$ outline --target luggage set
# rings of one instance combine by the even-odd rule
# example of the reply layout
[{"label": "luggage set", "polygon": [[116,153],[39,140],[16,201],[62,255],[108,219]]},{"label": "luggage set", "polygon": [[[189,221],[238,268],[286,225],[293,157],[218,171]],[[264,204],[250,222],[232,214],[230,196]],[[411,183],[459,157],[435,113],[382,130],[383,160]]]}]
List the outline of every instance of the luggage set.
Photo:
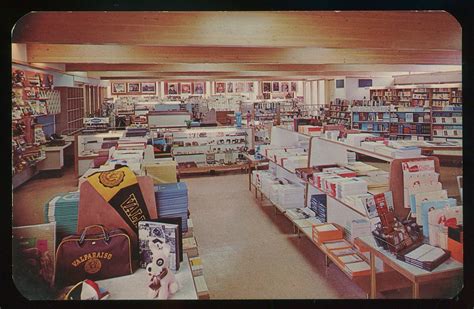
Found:
[{"label": "luggage set", "polygon": [[[74,285],[83,280],[88,279],[94,281],[133,274],[139,266],[138,233],[138,223],[158,218],[153,180],[147,176],[137,176],[127,167],[120,167],[113,170],[94,173],[88,177],[87,181],[81,184],[77,225],[78,234],[64,237],[58,246],[56,253],[55,278],[55,286],[59,288]],[[185,184],[177,182],[177,187],[188,192]],[[183,217],[183,221],[188,219]],[[183,231],[188,230],[183,227]]]}]

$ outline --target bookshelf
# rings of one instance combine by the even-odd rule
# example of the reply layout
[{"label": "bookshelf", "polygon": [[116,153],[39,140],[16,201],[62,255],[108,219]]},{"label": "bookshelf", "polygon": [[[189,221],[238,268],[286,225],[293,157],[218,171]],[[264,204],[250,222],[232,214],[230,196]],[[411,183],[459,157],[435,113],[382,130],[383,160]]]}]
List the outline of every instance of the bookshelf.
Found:
[{"label": "bookshelf", "polygon": [[432,136],[433,140],[438,141],[443,141],[458,140],[462,139],[462,109],[461,105],[456,107],[433,107],[431,111],[432,125]]},{"label": "bookshelf", "polygon": [[352,129],[357,129],[363,132],[368,132],[377,134],[383,136],[389,135],[390,117],[390,110],[389,106],[354,106],[351,111],[352,125]]},{"label": "bookshelf", "polygon": [[350,104],[349,100],[339,99],[336,98],[334,101],[330,102],[329,108],[326,115],[328,118],[327,124],[342,124],[346,126],[350,126],[351,120]]},{"label": "bookshelf", "polygon": [[444,107],[453,105],[458,106],[462,103],[462,88],[459,86],[454,86],[453,84],[442,87],[435,85],[431,85],[424,87],[398,87],[378,88],[370,89],[370,96],[371,100],[383,102],[387,105],[420,107],[429,107],[433,106],[438,107]]},{"label": "bookshelf", "polygon": [[61,113],[56,116],[56,131],[60,134],[66,133],[71,134],[78,131],[83,128],[84,106],[84,89],[80,87],[56,87],[55,89],[59,91],[60,95]]},{"label": "bookshelf", "polygon": [[409,138],[411,139],[414,135],[418,139],[431,139],[431,117],[429,108],[397,107],[393,107],[390,113],[390,128],[389,133],[390,137],[400,138],[404,139]]}]

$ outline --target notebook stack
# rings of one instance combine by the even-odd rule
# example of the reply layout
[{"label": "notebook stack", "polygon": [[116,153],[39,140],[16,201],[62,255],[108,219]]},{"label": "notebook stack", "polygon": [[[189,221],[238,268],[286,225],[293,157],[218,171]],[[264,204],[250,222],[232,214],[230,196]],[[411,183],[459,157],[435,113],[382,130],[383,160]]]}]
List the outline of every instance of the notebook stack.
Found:
[{"label": "notebook stack", "polygon": [[159,184],[154,186],[157,209],[158,214],[158,218],[178,217],[182,217],[182,226],[183,232],[187,232],[188,228],[187,224],[188,212],[188,192],[186,184],[187,183],[180,182],[176,183]]},{"label": "notebook stack", "polygon": [[56,196],[44,205],[44,213],[45,223],[56,222],[56,228],[57,234],[56,239],[59,241],[66,236],[76,233],[77,229],[78,216],[79,198],[79,191],[75,191],[66,193]]}]

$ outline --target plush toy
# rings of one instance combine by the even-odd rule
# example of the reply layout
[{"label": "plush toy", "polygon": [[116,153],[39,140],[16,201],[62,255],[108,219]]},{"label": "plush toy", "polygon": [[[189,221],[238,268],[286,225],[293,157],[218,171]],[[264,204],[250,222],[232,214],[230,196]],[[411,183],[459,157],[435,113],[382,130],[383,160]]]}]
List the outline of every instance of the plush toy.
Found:
[{"label": "plush toy", "polygon": [[173,272],[169,270],[169,258],[171,247],[166,243],[158,239],[154,239],[150,244],[150,249],[152,252],[152,262],[146,265],[146,270],[151,277],[150,279],[149,290],[148,294],[149,298],[168,299],[169,296],[177,292],[179,288],[178,283]]}]

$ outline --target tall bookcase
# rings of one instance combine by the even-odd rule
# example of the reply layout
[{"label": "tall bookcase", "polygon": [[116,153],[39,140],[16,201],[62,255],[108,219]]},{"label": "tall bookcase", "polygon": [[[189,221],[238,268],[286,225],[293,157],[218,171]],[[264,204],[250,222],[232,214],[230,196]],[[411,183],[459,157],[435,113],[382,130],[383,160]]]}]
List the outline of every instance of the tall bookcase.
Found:
[{"label": "tall bookcase", "polygon": [[79,131],[83,127],[84,107],[84,89],[80,87],[56,87],[54,88],[60,92],[61,113],[56,116],[56,132],[59,134],[70,134]]},{"label": "tall bookcase", "polygon": [[327,114],[328,120],[328,124],[342,124],[348,126],[350,126],[351,119],[350,104],[349,100],[341,99],[337,99],[337,98],[332,102],[330,104],[329,109]]}]

